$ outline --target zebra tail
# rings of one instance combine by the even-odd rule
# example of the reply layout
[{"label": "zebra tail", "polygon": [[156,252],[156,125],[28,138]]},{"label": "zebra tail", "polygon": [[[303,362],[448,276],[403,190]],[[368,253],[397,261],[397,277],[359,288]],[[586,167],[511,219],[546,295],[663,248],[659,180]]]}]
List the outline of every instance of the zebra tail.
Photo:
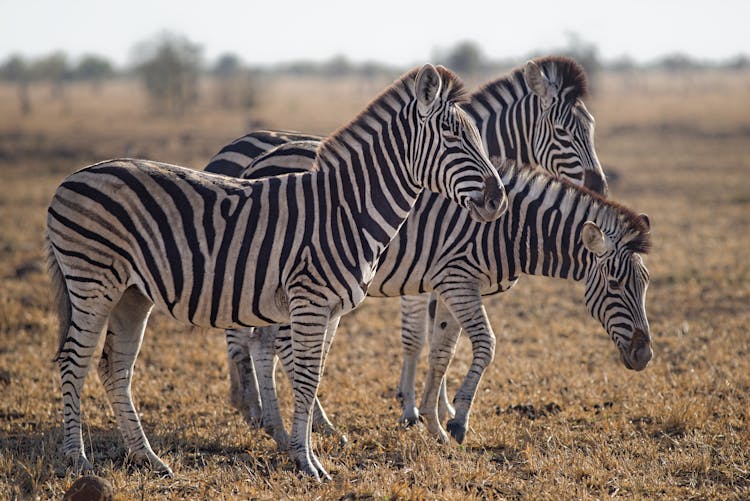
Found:
[{"label": "zebra tail", "polygon": [[61,270],[48,235],[45,238],[45,249],[46,253],[48,270],[50,275],[57,311],[59,326],[58,339],[59,345],[53,361],[58,363],[69,330],[71,319],[71,304],[66,284]]}]

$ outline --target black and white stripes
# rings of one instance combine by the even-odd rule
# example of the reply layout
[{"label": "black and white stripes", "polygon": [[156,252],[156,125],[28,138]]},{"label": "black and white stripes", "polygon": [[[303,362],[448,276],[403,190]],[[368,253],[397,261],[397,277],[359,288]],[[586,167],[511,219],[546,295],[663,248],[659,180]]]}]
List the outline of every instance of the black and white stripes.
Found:
[{"label": "black and white stripes", "polygon": [[[586,187],[606,196],[607,184],[594,147],[594,120],[582,100],[587,94],[587,79],[581,66],[572,59],[564,57],[545,57],[535,59],[501,77],[486,83],[468,97],[468,101],[461,106],[476,124],[488,154],[496,163],[509,159],[521,164],[537,165],[553,175]],[[284,143],[308,140],[321,141],[321,137],[297,132],[279,131],[254,131],[226,145],[207,164],[205,171],[238,177],[261,154]],[[270,170],[264,175],[274,175]]]},{"label": "black and white stripes", "polygon": [[62,312],[59,356],[64,406],[64,453],[82,467],[90,467],[81,440],[80,395],[90,360],[103,328],[108,324],[103,361],[99,368],[131,455],[167,473],[170,469],[152,452],[138,420],[129,391],[133,365],[152,306],[193,325],[230,328],[292,322],[295,407],[290,453],[303,472],[317,478],[328,475],[310,448],[310,413],[323,365],[340,317],[361,303],[384,249],[405,220],[424,186],[450,197],[480,221],[497,218],[508,206],[499,177],[484,153],[476,129],[457,104],[466,96],[459,80],[444,68],[427,65],[404,76],[377,98],[355,120],[321,143],[311,172],[250,182],[143,160],[115,160],[97,164],[72,174],[59,186],[48,209],[47,232],[48,253]]},{"label": "black and white stripes", "polygon": [[[448,422],[449,432],[461,442],[467,430],[470,408],[483,371],[493,357],[495,340],[479,296],[504,291],[513,286],[521,274],[541,275],[586,282],[584,303],[592,316],[602,324],[615,344],[626,367],[638,370],[645,368],[651,357],[650,338],[645,306],[648,275],[640,254],[648,251],[650,244],[649,219],[588,191],[527,168],[506,168],[502,173],[510,204],[509,212],[493,223],[475,223],[457,206],[437,196],[423,193],[402,229],[387,248],[369,292],[370,296],[396,296],[434,290],[441,296],[433,313],[435,333],[430,352],[430,369],[421,410],[429,430],[441,440],[448,440],[437,413],[437,393],[462,327],[472,342],[474,360],[456,397],[456,416]],[[402,388],[412,391],[405,404],[405,420],[417,419],[414,404],[414,360],[407,359],[413,370],[402,375]],[[279,440],[278,417],[268,414],[266,403],[275,401],[275,396],[269,392],[263,394],[263,421]],[[411,339],[413,353],[419,353],[424,338]],[[260,376],[261,389],[270,387],[267,373]],[[289,347],[279,346],[283,360]]]}]

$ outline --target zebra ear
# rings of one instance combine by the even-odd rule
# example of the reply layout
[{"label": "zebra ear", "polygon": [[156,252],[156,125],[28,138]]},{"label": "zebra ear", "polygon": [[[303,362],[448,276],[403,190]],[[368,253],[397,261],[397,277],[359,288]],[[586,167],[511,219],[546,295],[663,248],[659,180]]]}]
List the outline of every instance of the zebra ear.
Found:
[{"label": "zebra ear", "polygon": [[539,66],[534,61],[529,60],[524,67],[524,75],[526,83],[534,94],[541,98],[543,108],[547,108],[552,104],[552,100],[557,96],[558,89],[556,85],[550,81]]},{"label": "zebra ear", "polygon": [[434,66],[428,63],[421,68],[416,77],[415,84],[415,90],[418,100],[418,109],[421,115],[426,115],[437,100],[442,84],[439,73]]},{"label": "zebra ear", "polygon": [[591,252],[598,256],[603,255],[607,249],[607,239],[599,227],[593,221],[586,221],[583,226],[582,231],[582,238],[584,247]]},{"label": "zebra ear", "polygon": [[641,220],[642,220],[646,227],[647,232],[650,232],[650,220],[647,214],[643,213],[642,212],[639,216]]}]

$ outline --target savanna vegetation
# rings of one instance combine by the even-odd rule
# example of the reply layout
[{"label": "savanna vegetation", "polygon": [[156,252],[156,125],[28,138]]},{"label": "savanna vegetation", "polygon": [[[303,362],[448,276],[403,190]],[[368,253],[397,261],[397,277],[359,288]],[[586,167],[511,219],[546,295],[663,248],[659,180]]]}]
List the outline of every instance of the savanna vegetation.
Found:
[{"label": "savanna vegetation", "polygon": [[[97,474],[110,480],[121,499],[339,498],[449,499],[510,498],[533,499],[655,498],[664,499],[750,499],[750,75],[745,71],[628,72],[600,72],[595,95],[586,102],[597,120],[596,144],[614,198],[651,218],[654,246],[645,260],[652,276],[646,304],[656,353],[650,366],[641,374],[625,370],[603,328],[584,311],[582,284],[524,276],[511,292],[485,299],[498,341],[496,357],[482,382],[465,443],[439,446],[421,427],[406,429],[396,425],[400,410],[394,395],[400,367],[399,301],[371,299],[343,319],[328,362],[320,393],[332,419],[350,439],[345,447],[332,438],[316,437],[314,446],[334,480],[320,485],[298,478],[291,463],[262,432],[250,429],[229,403],[225,345],[222,332],[189,328],[157,313],[152,316],[136,368],[133,395],[154,450],[175,470],[175,478],[163,479],[130,464],[96,373],[89,374],[83,398],[84,440]],[[0,86],[0,499],[58,499],[76,478],[60,455],[62,410],[58,370],[51,360],[57,347],[56,324],[42,252],[45,209],[56,186],[72,171],[96,161],[121,156],[142,157],[201,168],[222,145],[256,127],[273,127],[327,133],[348,121],[391,79],[380,76],[259,75],[253,82],[252,106],[221,104],[228,94],[219,78],[201,82],[196,103],[177,114],[155,110],[139,80],[104,81],[94,89],[89,82],[69,82],[60,96],[46,83],[30,83],[25,90],[34,112],[24,112],[14,83]],[[467,369],[470,346],[462,338],[447,382],[452,393]],[[283,410],[291,412],[289,385],[279,376]]]}]

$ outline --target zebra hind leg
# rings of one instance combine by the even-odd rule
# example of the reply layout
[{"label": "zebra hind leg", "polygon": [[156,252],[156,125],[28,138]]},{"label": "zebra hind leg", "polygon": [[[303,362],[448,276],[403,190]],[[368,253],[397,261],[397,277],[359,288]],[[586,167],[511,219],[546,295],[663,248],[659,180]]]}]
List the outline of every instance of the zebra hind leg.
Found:
[{"label": "zebra hind leg", "polygon": [[[276,357],[275,344],[279,338],[284,338],[287,343],[291,343],[291,332],[288,326],[273,326],[256,328],[256,337],[250,345],[250,352],[257,371],[258,386],[262,403],[262,421],[264,430],[274,439],[279,450],[286,451],[289,447],[289,436],[284,426],[277,398],[275,377]],[[291,363],[291,347],[286,355]]]},{"label": "zebra hind leg", "polygon": [[[72,464],[75,470],[85,472],[92,471],[93,467],[86,456],[82,436],[81,405],[81,396],[86,376],[90,367],[91,360],[107,321],[107,312],[111,305],[107,303],[97,304],[98,308],[86,308],[71,302],[70,315],[67,324],[67,334],[62,338],[60,348],[55,360],[58,363],[61,377],[61,388],[63,400],[63,454]],[[64,324],[60,329],[65,329]]]},{"label": "zebra hind leg", "polygon": [[105,387],[108,399],[113,410],[128,450],[128,455],[137,464],[147,463],[154,471],[169,476],[173,476],[172,470],[154,453],[144,432],[132,399],[131,384],[135,361],[140,349],[146,324],[153,305],[150,300],[139,292],[135,287],[127,289],[111,313],[104,346],[98,369],[101,380]]},{"label": "zebra hind leg", "polygon": [[227,345],[228,363],[230,378],[230,400],[232,404],[242,415],[245,421],[254,429],[259,429],[263,424],[263,414],[262,403],[256,375],[256,369],[251,347],[258,334],[253,327],[244,329],[225,329],[225,334]]}]

